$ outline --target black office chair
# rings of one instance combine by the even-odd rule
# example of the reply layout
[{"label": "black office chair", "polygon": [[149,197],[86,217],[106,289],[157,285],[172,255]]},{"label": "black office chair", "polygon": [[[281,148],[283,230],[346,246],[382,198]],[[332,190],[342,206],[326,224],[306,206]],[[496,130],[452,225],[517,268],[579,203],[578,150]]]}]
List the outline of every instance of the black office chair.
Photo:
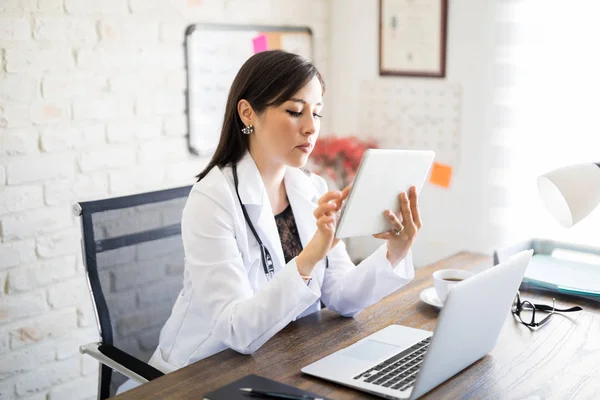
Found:
[{"label": "black office chair", "polygon": [[[164,374],[146,363],[157,346],[160,330],[169,316],[176,298],[183,286],[184,255],[180,224],[182,211],[191,186],[177,188],[122,197],[79,203],[74,206],[74,213],[81,217],[83,258],[86,267],[88,284],[97,319],[101,342],[81,346],[80,351],[93,357],[102,363],[99,374],[99,399],[103,400],[114,395],[119,386],[129,377],[142,384]],[[113,370],[122,373],[113,375]]]}]

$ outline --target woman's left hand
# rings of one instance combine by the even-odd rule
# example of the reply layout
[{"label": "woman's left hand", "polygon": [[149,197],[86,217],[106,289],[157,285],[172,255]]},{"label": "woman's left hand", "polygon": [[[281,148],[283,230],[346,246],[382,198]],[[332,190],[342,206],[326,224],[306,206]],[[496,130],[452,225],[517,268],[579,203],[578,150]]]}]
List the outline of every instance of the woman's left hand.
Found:
[{"label": "woman's left hand", "polygon": [[[391,210],[387,210],[383,213],[390,222],[393,228],[391,231],[373,235],[373,237],[387,240],[387,244],[388,250],[387,257],[391,264],[394,265],[406,256],[416,237],[416,236],[422,225],[418,207],[418,199],[416,189],[413,185],[409,190],[408,194],[403,192],[399,194],[400,210],[400,216],[395,215]],[[401,216],[401,221],[398,217]]]}]

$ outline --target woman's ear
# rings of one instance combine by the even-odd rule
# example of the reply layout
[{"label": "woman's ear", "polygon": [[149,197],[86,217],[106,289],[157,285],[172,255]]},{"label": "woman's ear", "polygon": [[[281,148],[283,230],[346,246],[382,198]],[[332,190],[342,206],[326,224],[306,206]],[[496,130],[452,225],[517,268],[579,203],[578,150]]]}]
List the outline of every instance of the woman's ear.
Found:
[{"label": "woman's ear", "polygon": [[245,99],[241,99],[238,103],[237,108],[238,114],[241,120],[245,126],[253,125],[253,121],[255,114],[249,102]]}]

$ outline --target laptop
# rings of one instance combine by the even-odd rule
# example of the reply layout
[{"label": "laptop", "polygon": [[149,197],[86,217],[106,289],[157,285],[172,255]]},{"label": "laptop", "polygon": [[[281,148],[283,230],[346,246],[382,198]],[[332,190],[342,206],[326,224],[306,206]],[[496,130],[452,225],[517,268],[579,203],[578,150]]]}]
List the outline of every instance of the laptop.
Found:
[{"label": "laptop", "polygon": [[489,353],[493,348],[509,312],[533,252],[528,250],[519,253],[494,267],[477,274],[453,286],[439,315],[439,320],[435,332],[426,331],[398,325],[391,325],[301,369],[304,373],[390,399],[415,399],[421,396]]}]

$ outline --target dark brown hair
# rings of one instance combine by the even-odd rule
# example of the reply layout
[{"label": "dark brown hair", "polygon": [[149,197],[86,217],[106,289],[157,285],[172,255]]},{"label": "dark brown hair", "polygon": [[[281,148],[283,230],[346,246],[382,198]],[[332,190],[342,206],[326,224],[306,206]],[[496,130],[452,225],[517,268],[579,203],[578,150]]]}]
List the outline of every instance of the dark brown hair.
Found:
[{"label": "dark brown hair", "polygon": [[219,142],[216,150],[211,160],[204,170],[196,176],[199,182],[216,166],[221,167],[238,162],[247,150],[249,145],[249,135],[242,134],[241,130],[244,126],[238,114],[238,102],[242,99],[247,100],[258,115],[262,114],[267,107],[277,107],[288,100],[316,76],[321,84],[323,93],[325,89],[325,84],[320,74],[314,65],[299,55],[279,50],[272,50],[258,53],[249,58],[240,69],[235,78],[230,89],[225,109],[223,124]]}]

